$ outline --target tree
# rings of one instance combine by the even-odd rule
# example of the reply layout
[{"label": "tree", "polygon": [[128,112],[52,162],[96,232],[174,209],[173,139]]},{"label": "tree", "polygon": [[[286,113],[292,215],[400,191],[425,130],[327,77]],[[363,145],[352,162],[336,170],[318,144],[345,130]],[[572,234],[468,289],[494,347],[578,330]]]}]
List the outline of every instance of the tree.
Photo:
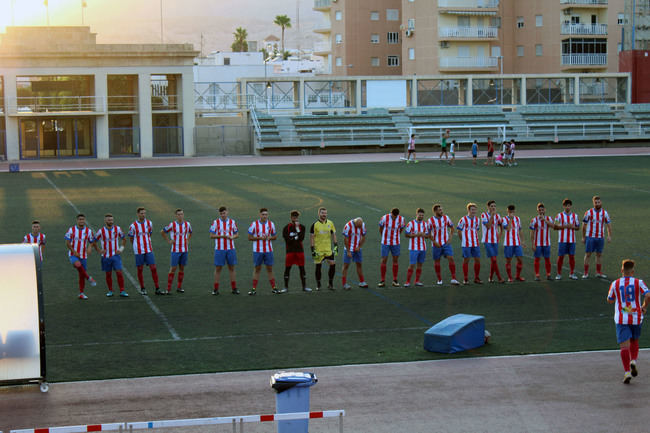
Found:
[{"label": "tree", "polygon": [[281,44],[281,52],[285,52],[284,36],[285,32],[285,28],[291,28],[291,22],[290,18],[286,15],[279,15],[275,17],[274,24],[275,24],[281,27],[282,31]]},{"label": "tree", "polygon": [[247,35],[247,30],[241,27],[238,27],[233,34],[234,38],[234,42],[232,43],[231,48],[233,52],[247,52],[248,50],[247,38],[248,34]]}]

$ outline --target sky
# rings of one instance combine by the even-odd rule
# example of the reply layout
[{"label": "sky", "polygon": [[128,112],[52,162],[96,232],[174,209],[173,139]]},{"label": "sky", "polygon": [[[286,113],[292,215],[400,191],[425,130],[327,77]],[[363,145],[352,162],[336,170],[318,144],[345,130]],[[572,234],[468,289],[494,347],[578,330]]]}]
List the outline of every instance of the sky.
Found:
[{"label": "sky", "polygon": [[[310,47],[312,41],[319,38],[311,31],[320,13],[312,10],[314,0],[85,0],[87,6],[84,11],[84,22],[97,36],[98,43],[157,43],[161,42],[160,9],[162,2],[163,20],[163,39],[165,43],[192,43],[198,51],[201,47],[201,33],[204,41],[204,54],[214,51],[228,51],[233,40],[232,33],[240,26],[248,30],[249,40],[261,41],[270,34],[281,37],[281,29],[273,23],[275,15],[289,15],[293,28],[285,31],[286,48],[296,48],[298,44]],[[82,25],[82,0],[49,0],[46,8],[43,0],[0,0],[0,32],[4,32],[7,25],[32,26],[46,25],[48,8],[51,26]],[[300,7],[300,33],[296,28],[297,1]]]}]

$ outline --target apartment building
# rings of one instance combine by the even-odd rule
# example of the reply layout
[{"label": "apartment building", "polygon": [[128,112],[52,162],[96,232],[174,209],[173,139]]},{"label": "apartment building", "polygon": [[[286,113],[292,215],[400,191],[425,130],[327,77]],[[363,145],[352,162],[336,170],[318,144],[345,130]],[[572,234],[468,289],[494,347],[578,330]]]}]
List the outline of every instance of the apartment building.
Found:
[{"label": "apartment building", "polygon": [[625,10],[621,17],[625,31],[623,46],[623,50],[646,50],[650,49],[650,0],[625,0]]}]

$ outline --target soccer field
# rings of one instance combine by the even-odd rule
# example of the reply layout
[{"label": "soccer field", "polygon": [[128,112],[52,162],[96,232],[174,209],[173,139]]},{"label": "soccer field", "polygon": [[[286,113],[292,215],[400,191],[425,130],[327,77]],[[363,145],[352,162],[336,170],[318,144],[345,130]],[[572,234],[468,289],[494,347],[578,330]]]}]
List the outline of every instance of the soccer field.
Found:
[{"label": "soccer field", "polygon": [[[536,212],[536,202],[544,202],[550,215],[559,213],[563,197],[571,198],[580,217],[591,205],[591,196],[599,194],[613,221],[613,241],[604,248],[604,273],[616,277],[623,257],[637,260],[637,276],[648,277],[650,252],[645,214],[650,204],[648,157],[525,160],[513,168],[473,166],[470,161],[458,161],[455,168],[432,160],[415,164],[394,163],[113,170],[15,173],[0,173],[0,243],[19,242],[30,229],[31,219],[40,219],[48,241],[43,268],[47,343],[48,381],[57,381],[310,366],[437,359],[449,356],[423,351],[423,331],[453,313],[482,314],[493,337],[491,344],[459,356],[498,355],[616,348],[611,306],[604,301],[609,283],[604,280],[533,282],[532,253],[525,250],[524,283],[437,287],[430,254],[423,273],[424,288],[375,288],[379,278],[379,237],[376,222],[393,207],[398,207],[408,222],[420,206],[431,216],[431,205],[439,201],[455,223],[465,214],[465,203],[475,201],[482,212],[488,199],[495,199],[502,215],[507,204],[514,203],[525,227]],[[361,215],[369,230],[364,252],[364,270],[370,289],[340,290],[341,254],[337,259],[336,291],[301,292],[297,269],[293,269],[289,294],[273,295],[263,270],[256,298],[247,296],[252,277],[252,248],[244,233],[262,206],[268,208],[279,232],[288,221],[291,208],[302,211],[301,222],[309,228],[320,206],[325,206],[339,233],[348,220]],[[194,230],[184,284],[187,293],[161,297],[137,295],[132,249],[128,245],[124,255],[129,299],[107,298],[104,278],[96,252],[88,258],[88,268],[99,284],[86,290],[89,301],[77,301],[77,275],[68,261],[63,236],[78,211],[86,213],[90,227],[97,229],[108,211],[125,231],[134,219],[137,206],[145,206],[154,226],[154,247],[161,283],[165,285],[170,249],[157,232],[173,219],[174,208],[182,207]],[[239,296],[229,295],[226,270],[222,275],[222,295],[211,297],[214,245],[207,231],[220,205],[228,206],[242,233],[237,242]],[[280,287],[284,268],[284,245],[280,238],[275,244],[275,276]],[[404,236],[399,281],[405,280],[408,257]],[[458,271],[462,278],[459,240],[455,236],[453,243]],[[583,246],[579,242],[576,257],[578,274],[582,272]],[[307,260],[308,285],[314,287],[314,266]],[[483,257],[482,278],[486,282],[490,263]],[[145,268],[146,288],[153,294],[150,272]],[[552,260],[555,268],[557,236],[553,234]],[[447,284],[450,275],[443,259],[443,276]],[[351,268],[347,279],[356,283],[356,272]],[[528,228],[521,233],[529,246]],[[502,255],[499,268],[505,273]]]}]

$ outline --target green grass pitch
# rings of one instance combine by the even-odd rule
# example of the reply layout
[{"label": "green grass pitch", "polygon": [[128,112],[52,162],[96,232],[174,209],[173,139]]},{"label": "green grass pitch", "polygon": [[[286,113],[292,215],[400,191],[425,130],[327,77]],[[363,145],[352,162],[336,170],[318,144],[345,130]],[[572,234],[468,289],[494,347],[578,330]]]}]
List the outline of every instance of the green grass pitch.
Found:
[{"label": "green grass pitch", "polygon": [[[515,169],[475,166],[460,160],[455,168],[432,160],[416,164],[395,163],[112,170],[0,174],[0,243],[20,242],[35,217],[39,219],[48,238],[43,269],[49,381],[59,381],[258,369],[283,369],[307,366],[423,360],[449,357],[422,350],[423,332],[434,323],[456,313],[483,314],[493,337],[491,344],[459,356],[503,355],[616,348],[611,306],[604,302],[608,283],[602,280],[533,282],[531,251],[526,251],[524,274],[527,283],[434,287],[435,275],[429,254],[423,275],[424,288],[375,288],[379,278],[378,218],[396,206],[409,221],[421,206],[430,217],[432,204],[439,201],[455,223],[465,212],[465,203],[474,200],[482,211],[488,198],[496,200],[501,214],[509,203],[515,203],[524,226],[535,215],[537,202],[543,201],[552,216],[561,210],[561,199],[570,197],[579,216],[591,206],[591,196],[599,193],[613,221],[613,242],[605,246],[604,273],[616,278],[622,257],[637,260],[637,276],[650,278],[647,213],[650,203],[648,157],[524,160]],[[68,261],[62,235],[74,222],[74,206],[87,215],[90,225],[96,229],[109,211],[125,231],[134,218],[137,206],[145,206],[157,232],[172,219],[174,209],[181,206],[194,231],[184,285],[186,294],[151,298],[149,305],[127,278],[128,299],[106,298],[104,278],[97,253],[89,256],[89,271],[99,286],[87,289],[88,302],[77,301],[77,276]],[[339,232],[350,218],[363,216],[370,232],[364,250],[364,270],[371,289],[340,290],[341,254],[337,259],[336,292],[301,293],[297,269],[293,269],[289,294],[273,296],[263,270],[257,297],[247,297],[252,275],[251,245],[244,234],[262,206],[270,208],[270,216],[279,230],[288,222],[290,209],[298,209],[307,228],[315,220],[318,207],[326,206]],[[220,205],[227,205],[243,236],[237,240],[239,297],[228,294],[227,272],[222,273],[222,296],[211,296],[214,248],[207,231]],[[170,250],[158,233],[154,234],[154,248],[162,284],[166,283]],[[280,239],[275,242],[275,276],[281,286],[285,247]],[[136,276],[132,250],[127,246],[123,260],[128,273]],[[400,281],[404,282],[408,260],[405,244],[400,262]],[[453,240],[458,272],[462,276],[459,241]],[[307,260],[308,285],[314,287],[314,266]],[[577,270],[581,274],[583,246],[578,243]],[[484,257],[481,275],[486,281],[490,264]],[[147,268],[144,276],[150,295],[153,288]],[[552,236],[554,269],[557,237]],[[356,274],[351,267],[348,279],[356,283]],[[445,260],[442,275],[449,281]],[[529,244],[528,229],[523,234]]]}]

